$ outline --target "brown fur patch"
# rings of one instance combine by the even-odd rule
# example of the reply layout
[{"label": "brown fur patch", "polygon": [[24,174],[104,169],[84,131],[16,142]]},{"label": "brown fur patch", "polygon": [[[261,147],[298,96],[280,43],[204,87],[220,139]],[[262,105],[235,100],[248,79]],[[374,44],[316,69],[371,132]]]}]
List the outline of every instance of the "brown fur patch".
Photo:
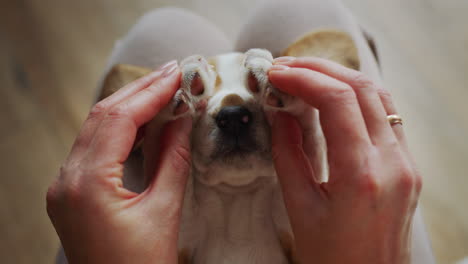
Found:
[{"label": "brown fur patch", "polygon": [[216,68],[217,64],[216,59],[216,57],[209,57],[207,60],[208,64],[209,64]]},{"label": "brown fur patch", "polygon": [[298,264],[299,262],[297,258],[296,250],[295,249],[294,240],[291,234],[287,232],[279,232],[279,237],[280,243],[290,264]]},{"label": "brown fur patch", "polygon": [[282,54],[282,56],[293,56],[297,57],[306,56],[313,56],[331,60],[353,69],[358,70],[360,69],[360,62],[357,48],[351,36],[347,32],[331,29],[323,29],[306,34],[288,47]]},{"label": "brown fur patch", "polygon": [[113,66],[106,76],[104,80],[102,89],[100,94],[98,100],[101,100],[109,96],[127,84],[135,80],[144,76],[152,71],[151,69],[132,65],[126,64],[118,64]]},{"label": "brown fur patch", "polygon": [[230,94],[226,96],[222,100],[220,108],[222,108],[228,106],[236,106],[243,105],[244,103],[244,101],[239,95],[235,94]]},{"label": "brown fur patch", "polygon": [[214,91],[215,92],[219,91],[221,87],[222,83],[222,81],[219,75],[217,73],[216,77]]},{"label": "brown fur patch", "polygon": [[214,89],[214,92],[216,92],[220,90],[222,82],[222,80],[217,72],[217,65],[216,57],[212,57],[207,60],[209,64],[213,67],[213,71],[215,71],[216,73],[216,77]]}]

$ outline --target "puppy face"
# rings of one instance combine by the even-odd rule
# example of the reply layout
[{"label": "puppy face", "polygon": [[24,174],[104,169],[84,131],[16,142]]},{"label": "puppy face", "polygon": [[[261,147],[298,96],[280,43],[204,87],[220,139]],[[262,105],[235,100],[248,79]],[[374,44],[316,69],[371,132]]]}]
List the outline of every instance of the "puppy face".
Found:
[{"label": "puppy face", "polygon": [[265,115],[266,111],[262,101],[262,94],[267,84],[266,75],[272,59],[269,53],[257,50],[260,54],[253,57],[248,54],[237,53],[227,54],[212,58],[208,61],[201,57],[189,58],[182,62],[183,78],[182,88],[186,85],[190,86],[190,95],[199,98],[193,99],[196,115],[192,137],[192,156],[194,168],[194,175],[205,184],[209,185],[226,184],[232,186],[241,186],[251,183],[260,177],[271,177],[275,175],[271,157],[270,129]]},{"label": "puppy face", "polygon": [[[267,78],[267,71],[271,67],[273,58],[268,50],[252,49],[243,54],[235,53],[218,56],[207,60],[200,56],[191,56],[180,63],[182,74],[182,83],[171,103],[146,126],[145,137],[142,146],[144,157],[144,171],[146,182],[153,177],[156,167],[155,161],[158,154],[160,133],[165,122],[187,115],[192,115],[194,122],[192,145],[193,175],[208,185],[227,184],[233,186],[241,186],[254,182],[257,178],[275,176],[271,158],[269,127],[266,116],[277,110],[288,112],[294,116],[303,116],[298,120],[304,131],[307,131],[310,145],[306,146],[310,156],[314,158],[312,162],[318,183],[327,181],[328,171],[325,140],[319,124],[318,111],[305,104],[301,99],[287,95],[272,87]],[[282,54],[286,56],[313,56],[327,58],[359,71],[360,66],[359,55],[353,39],[348,33],[331,29],[323,29],[308,33],[292,44]],[[122,64],[114,66],[105,78],[101,92],[101,99],[113,93],[131,81],[147,74],[151,69]]]}]

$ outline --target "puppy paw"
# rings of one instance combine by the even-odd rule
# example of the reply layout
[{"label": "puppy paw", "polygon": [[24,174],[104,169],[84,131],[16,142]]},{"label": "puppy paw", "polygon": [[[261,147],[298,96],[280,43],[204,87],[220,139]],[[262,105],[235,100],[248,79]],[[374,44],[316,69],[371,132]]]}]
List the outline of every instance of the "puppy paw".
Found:
[{"label": "puppy paw", "polygon": [[184,116],[191,115],[192,117],[196,116],[198,112],[206,106],[206,100],[208,92],[206,90],[214,86],[214,81],[216,77],[216,74],[206,60],[202,56],[194,55],[183,60],[180,64],[182,75],[180,87],[174,96],[171,102],[165,111],[165,119],[172,120],[177,119]]},{"label": "puppy paw", "polygon": [[249,90],[258,100],[265,110],[293,112],[303,109],[304,103],[301,99],[287,94],[277,89],[269,82],[268,75],[268,71],[272,65],[273,57],[269,51],[261,49],[250,49],[246,54],[244,65],[248,72],[247,79],[247,86]]},{"label": "puppy paw", "polygon": [[256,98],[261,100],[262,97],[266,88],[269,84],[268,75],[268,71],[272,64],[273,58],[270,52],[266,50],[262,49],[250,49],[245,53],[244,66],[247,71],[247,86],[249,90]]}]

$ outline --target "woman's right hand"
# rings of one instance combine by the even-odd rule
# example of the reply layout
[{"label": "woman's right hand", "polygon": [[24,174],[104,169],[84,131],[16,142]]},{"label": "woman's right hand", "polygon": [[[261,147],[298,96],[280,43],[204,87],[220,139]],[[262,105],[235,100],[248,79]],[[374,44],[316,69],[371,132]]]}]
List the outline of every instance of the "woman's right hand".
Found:
[{"label": "woman's right hand", "polygon": [[391,126],[387,120],[387,115],[397,114],[388,92],[377,88],[375,84],[361,73],[323,59],[287,57],[276,59],[269,73],[270,81],[279,89],[289,94],[300,97],[307,103],[320,111],[320,120],[328,147],[329,181],[321,184],[314,182],[312,163],[303,150],[303,138],[301,128],[293,117],[283,113],[277,113],[272,129],[273,158],[280,182],[294,235],[300,262],[307,263],[333,264],[337,263],[360,264],[405,264],[410,262],[410,242],[412,221],[421,188],[421,177],[411,160],[401,125]]},{"label": "woman's right hand", "polygon": [[61,169],[59,176],[50,187],[47,196],[47,211],[59,236],[69,263],[177,263],[177,242],[184,191],[191,164],[189,137],[192,127],[191,118],[180,119],[168,124],[161,137],[161,150],[155,175],[148,188],[140,195],[124,188],[122,183],[123,165],[133,147],[138,128],[153,118],[172,98],[179,87],[180,79],[180,72],[175,61],[127,85],[112,95],[96,104],[82,127],[69,155]]}]

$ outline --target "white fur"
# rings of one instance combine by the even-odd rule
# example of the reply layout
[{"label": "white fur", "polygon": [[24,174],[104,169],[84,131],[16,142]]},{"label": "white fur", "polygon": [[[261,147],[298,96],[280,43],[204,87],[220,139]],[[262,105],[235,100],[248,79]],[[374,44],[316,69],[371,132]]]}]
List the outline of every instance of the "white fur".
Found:
[{"label": "white fur", "polygon": [[[266,96],[273,93],[285,102],[284,110],[291,112],[302,112],[306,107],[302,101],[284,94],[272,87],[268,80],[267,74],[273,59],[268,50],[249,50],[246,54],[238,53],[225,54],[215,57],[216,72],[221,80],[221,85],[216,92],[214,86],[216,75],[201,73],[206,93],[202,96],[207,99],[207,104],[202,113],[194,114],[196,121],[192,137],[192,148],[193,170],[186,190],[179,242],[179,248],[189,252],[192,263],[209,264],[236,264],[259,263],[280,264],[289,263],[280,241],[280,234],[292,234],[271,158],[262,156],[257,153],[247,155],[233,165],[210,159],[210,155],[216,146],[215,138],[217,132],[213,117],[219,109],[223,98],[231,94],[239,95],[246,104],[256,105],[259,112],[279,110],[266,104]],[[268,122],[258,122],[258,139],[265,148],[265,156],[270,155],[270,143],[267,139],[269,130]],[[249,71],[257,78],[260,91],[255,94],[247,88],[247,81]],[[211,68],[204,65],[191,65],[190,69],[182,63],[184,74],[183,78],[184,88],[191,79],[185,81],[184,76],[192,76],[190,71]],[[313,129],[316,119],[311,118],[305,126],[309,129]],[[203,64],[207,61],[201,60],[198,64]]]},{"label": "white fur", "polygon": [[[192,115],[194,119],[194,128],[192,134],[192,155],[193,167],[186,189],[179,239],[179,249],[189,254],[192,264],[243,264],[254,263],[285,264],[289,262],[279,238],[287,234],[292,238],[292,234],[282,196],[271,158],[271,143],[269,139],[269,126],[263,113],[281,110],[298,113],[306,111],[307,107],[301,100],[279,92],[268,81],[267,73],[273,59],[267,50],[249,50],[246,54],[236,53],[221,55],[214,58],[216,71],[200,56],[191,56],[181,63],[183,74],[181,87],[174,100],[178,100],[177,96],[184,96],[186,103],[190,104],[190,110],[182,115]],[[261,151],[250,154],[226,163],[210,156],[216,148],[217,131],[214,118],[224,97],[235,94],[241,97],[254,113],[256,138],[259,143]],[[152,175],[161,126],[166,121],[180,116],[171,115],[176,104],[172,103],[147,128],[143,150],[145,157],[145,175]],[[320,135],[318,122],[315,109],[310,109],[309,119],[299,120],[308,132]],[[191,95],[190,86],[195,72],[198,72],[205,86],[205,93],[198,96]],[[285,102],[283,109],[267,105],[266,98],[271,92]],[[255,76],[258,81],[259,93],[254,93],[247,88],[249,72]],[[215,89],[216,73],[221,79],[221,86]],[[131,172],[126,177],[137,179],[142,177]],[[196,104],[205,101],[204,108],[197,108]],[[324,151],[324,147],[318,143],[314,148]]]}]

